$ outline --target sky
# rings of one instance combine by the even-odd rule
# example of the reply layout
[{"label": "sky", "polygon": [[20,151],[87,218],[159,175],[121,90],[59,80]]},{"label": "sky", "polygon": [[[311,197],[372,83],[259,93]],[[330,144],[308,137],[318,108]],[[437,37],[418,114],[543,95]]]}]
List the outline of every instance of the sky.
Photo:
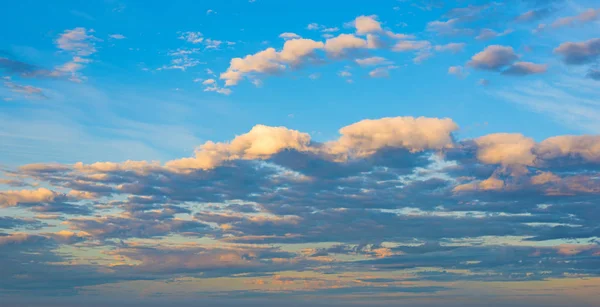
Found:
[{"label": "sky", "polygon": [[238,306],[482,306],[597,306],[600,278],[600,4],[591,0],[528,0],[482,1],[459,0],[303,1],[249,0],[229,1],[58,1],[8,0],[0,12],[0,295],[8,306],[125,306],[201,305]]}]

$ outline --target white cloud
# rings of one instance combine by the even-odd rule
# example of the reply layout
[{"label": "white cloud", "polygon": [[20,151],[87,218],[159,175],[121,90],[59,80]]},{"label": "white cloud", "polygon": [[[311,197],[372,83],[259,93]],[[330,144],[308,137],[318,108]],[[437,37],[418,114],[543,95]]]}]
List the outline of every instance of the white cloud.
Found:
[{"label": "white cloud", "polygon": [[288,39],[296,39],[301,37],[297,34],[289,32],[285,32],[281,34],[280,33],[279,37],[287,40]]},{"label": "white cloud", "polygon": [[230,65],[226,72],[220,74],[220,79],[225,80],[227,86],[235,85],[245,76],[252,73],[265,73],[267,74],[285,70],[288,65],[296,65],[300,63],[305,59],[311,56],[315,50],[325,47],[323,43],[307,39],[291,39],[286,41],[281,52],[277,52],[274,48],[268,48],[255,54],[247,56],[243,58],[235,58],[231,60]]},{"label": "white cloud", "polygon": [[382,57],[376,56],[372,57],[371,57],[360,59],[356,59],[355,62],[361,66],[372,66],[384,64],[388,62],[388,60]]},{"label": "white cloud", "polygon": [[120,34],[113,34],[108,36],[110,37],[110,38],[119,40],[127,38],[124,35]]},{"label": "white cloud", "polygon": [[354,21],[354,25],[356,29],[356,34],[363,35],[371,33],[377,33],[382,31],[381,25],[379,21],[377,20],[377,16],[373,15],[369,16],[363,16],[365,15],[357,17]]},{"label": "white cloud", "polygon": [[367,48],[367,41],[351,34],[341,34],[336,37],[326,40],[325,45],[325,50],[330,54],[334,56],[340,56],[345,54],[349,50],[353,50]]},{"label": "white cloud", "polygon": [[318,42],[310,39],[293,39],[285,42],[282,51],[278,53],[278,56],[281,61],[293,64],[298,64],[307,57],[313,54],[316,49],[321,49],[325,46],[322,42]]},{"label": "white cloud", "polygon": [[204,39],[203,34],[200,32],[183,32],[179,37],[179,39],[181,39],[193,44],[197,44],[201,43]]},{"label": "white cloud", "polygon": [[88,56],[96,52],[96,50],[93,42],[99,40],[91,34],[88,34],[88,30],[82,27],[78,27],[71,30],[67,30],[62,34],[59,37],[56,42],[58,48],[63,50],[72,52],[78,56]]}]

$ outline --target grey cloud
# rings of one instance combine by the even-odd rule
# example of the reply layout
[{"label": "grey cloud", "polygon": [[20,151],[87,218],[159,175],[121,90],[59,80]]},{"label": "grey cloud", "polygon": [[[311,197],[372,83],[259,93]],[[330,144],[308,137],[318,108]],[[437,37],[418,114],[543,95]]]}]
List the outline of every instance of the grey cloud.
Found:
[{"label": "grey cloud", "polygon": [[586,41],[578,42],[567,42],[563,43],[553,50],[554,52],[562,56],[562,60],[567,64],[572,65],[580,65],[594,62],[596,60],[600,57],[600,38],[595,38]]}]

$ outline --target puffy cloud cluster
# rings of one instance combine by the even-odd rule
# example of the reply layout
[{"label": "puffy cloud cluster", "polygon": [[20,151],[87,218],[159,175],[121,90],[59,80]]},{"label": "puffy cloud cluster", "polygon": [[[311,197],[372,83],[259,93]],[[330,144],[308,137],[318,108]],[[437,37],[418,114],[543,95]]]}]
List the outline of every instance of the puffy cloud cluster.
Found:
[{"label": "puffy cloud cluster", "polygon": [[[281,73],[291,68],[312,62],[321,63],[325,60],[332,59],[340,60],[359,57],[365,50],[388,49],[399,52],[415,52],[419,55],[414,62],[418,62],[430,56],[433,48],[429,41],[416,41],[412,35],[407,35],[383,29],[377,17],[378,16],[360,16],[348,24],[355,29],[355,33],[344,33],[334,36],[330,33],[339,30],[335,28],[326,28],[315,23],[308,24],[307,30],[320,30],[327,33],[325,41],[316,41],[311,39],[301,38],[297,33],[285,32],[279,36],[286,41],[280,50],[270,47],[257,53],[231,59],[229,66],[226,71],[220,74],[220,79],[225,81],[225,86],[235,86],[244,78],[254,79],[263,74],[269,75]],[[449,51],[456,52],[463,48],[463,44],[454,43],[435,47],[436,51]],[[386,75],[391,67],[374,72],[371,76],[376,77]],[[360,61],[361,59],[356,59],[359,65],[375,65]],[[325,58],[320,54],[324,53]],[[374,59],[379,57],[370,57]]]},{"label": "puffy cloud cluster", "polygon": [[528,62],[516,61],[521,57],[515,53],[512,47],[499,45],[492,45],[487,47],[482,51],[474,55],[467,64],[469,66],[476,69],[495,71],[500,71],[504,74],[511,75],[526,75],[542,73],[546,72],[547,68],[546,64],[539,64]]},{"label": "puffy cloud cluster", "polygon": [[[562,57],[563,62],[568,65],[581,65],[595,63],[600,57],[600,38],[596,38],[585,41],[579,42],[567,42],[563,43],[553,50]],[[587,74],[587,77],[594,80],[600,80],[600,74],[597,69],[590,67]]]},{"label": "puffy cloud cluster", "polygon": [[228,143],[220,143],[208,142],[198,148],[195,157],[176,160],[166,163],[166,167],[180,170],[189,169],[211,169],[227,161],[238,160],[246,160],[267,159],[285,150],[291,150],[321,155],[326,159],[346,159],[354,157],[365,157],[373,154],[382,148],[403,148],[415,153],[426,150],[438,150],[451,146],[453,142],[451,133],[459,128],[451,119],[400,117],[372,120],[364,120],[340,129],[341,137],[337,140],[322,144],[312,143],[309,134],[281,127],[273,127],[258,125],[252,128],[248,133],[238,136]]},{"label": "puffy cloud cluster", "polygon": [[257,159],[265,159],[285,149],[294,149],[300,151],[306,151],[310,142],[310,135],[295,130],[291,130],[284,127],[272,127],[261,125],[256,125],[248,133],[238,136],[229,143],[215,143],[210,141],[199,147],[196,151],[196,157],[170,161],[165,166],[178,169],[211,169],[225,161],[244,159],[248,160]]},{"label": "puffy cloud cluster", "polygon": [[12,190],[0,192],[0,206],[5,207],[18,206],[16,205],[21,204],[42,203],[53,202],[61,199],[66,200],[66,195],[55,192],[45,188],[40,188],[36,190]]},{"label": "puffy cloud cluster", "polygon": [[403,148],[413,152],[417,152],[425,150],[439,150],[453,145],[453,141],[451,133],[458,129],[458,125],[448,118],[443,119],[419,117],[420,118],[406,117],[396,117],[394,118],[385,118],[374,120],[364,120],[342,128],[340,130],[341,137],[337,140],[332,142],[326,143],[325,146],[329,152],[335,155],[351,156],[362,157],[371,155],[381,149],[386,148]]},{"label": "puffy cloud cluster", "polygon": [[596,38],[585,41],[579,42],[569,42],[563,43],[554,50],[554,52],[562,56],[563,60],[566,64],[574,65],[578,65],[590,63],[594,61],[600,57],[600,38]]},{"label": "puffy cloud cluster", "polygon": [[278,52],[273,48],[269,48],[252,55],[248,55],[243,58],[235,58],[231,60],[230,65],[226,72],[220,74],[220,79],[225,80],[225,85],[228,86],[236,85],[243,77],[253,73],[265,73],[270,74],[282,71],[286,69],[286,64],[298,64],[313,53],[317,49],[323,48],[323,43],[314,41],[309,39],[291,39],[286,41],[282,51]]}]

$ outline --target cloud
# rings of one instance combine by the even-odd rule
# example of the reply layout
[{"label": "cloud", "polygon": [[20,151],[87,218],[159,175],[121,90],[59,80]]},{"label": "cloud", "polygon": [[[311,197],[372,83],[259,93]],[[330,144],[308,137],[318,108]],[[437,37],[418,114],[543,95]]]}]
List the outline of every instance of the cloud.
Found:
[{"label": "cloud", "polygon": [[229,143],[218,143],[208,142],[201,146],[196,151],[196,157],[171,161],[166,164],[167,167],[172,167],[178,169],[208,169],[213,168],[225,161],[239,159],[265,159],[282,150],[288,149],[305,150],[310,142],[310,135],[282,127],[272,127],[261,125],[257,125],[251,129],[248,133],[238,136]]},{"label": "cloud", "polygon": [[451,132],[459,128],[451,119],[400,117],[393,118],[384,118],[376,120],[364,120],[342,128],[340,130],[341,137],[336,141],[326,143],[326,148],[330,153],[354,156],[363,156],[370,155],[378,150],[386,147],[405,148],[412,152],[416,152],[428,149],[441,149],[452,145],[452,141]]},{"label": "cloud", "polygon": [[351,34],[341,34],[336,37],[327,39],[324,46],[326,51],[333,56],[339,57],[344,55],[353,50],[367,48],[367,41],[361,38],[355,36]]},{"label": "cloud", "polygon": [[518,59],[519,57],[514,51],[512,47],[508,46],[492,45],[487,47],[482,51],[474,55],[471,59],[467,64],[469,66],[477,69],[490,70],[498,70],[509,65]]},{"label": "cloud", "polygon": [[477,144],[477,157],[481,162],[489,164],[514,165],[533,165],[535,158],[535,156],[532,151],[535,144],[534,140],[526,137],[520,134],[498,133],[496,134],[492,134],[477,138],[473,141]]},{"label": "cloud", "polygon": [[460,66],[452,66],[448,68],[448,74],[454,75],[460,78],[463,78],[467,76],[468,74],[469,73],[464,70],[464,67]]},{"label": "cloud", "polygon": [[311,30],[317,30],[322,28],[324,27],[316,23],[311,23],[307,25],[306,29]]},{"label": "cloud", "polygon": [[397,52],[416,51],[424,49],[427,49],[431,47],[431,43],[428,41],[411,41],[405,40],[397,43],[392,47],[392,50]]},{"label": "cloud", "polygon": [[2,56],[3,52],[0,51],[0,68],[1,68],[7,73],[13,75],[17,75],[21,77],[28,78],[53,78],[57,77],[52,71],[42,68],[32,64],[20,61],[15,59],[11,59],[7,53],[6,57]]},{"label": "cloud", "polygon": [[380,22],[377,20],[377,16],[373,15],[369,16],[364,16],[364,15],[356,18],[353,23],[356,29],[356,33],[360,35],[365,35],[365,34],[381,32],[382,30]]},{"label": "cloud", "polygon": [[508,29],[500,33],[497,32],[491,29],[485,28],[480,30],[479,35],[475,37],[478,40],[487,40],[499,37],[504,36],[513,32],[513,30],[512,29]]},{"label": "cloud", "polygon": [[314,41],[309,39],[293,39],[285,42],[282,50],[278,54],[279,60],[294,65],[298,65],[305,59],[310,56],[314,54],[315,50],[321,49],[327,46],[321,42]]},{"label": "cloud", "polygon": [[226,72],[220,74],[220,79],[225,80],[225,85],[228,86],[236,85],[244,77],[253,73],[273,74],[284,70],[288,67],[285,65],[299,65],[305,60],[313,55],[316,50],[321,49],[326,46],[321,42],[314,41],[309,39],[291,39],[286,41],[281,51],[277,52],[274,48],[268,48],[255,54],[247,56],[243,58],[235,58],[231,60],[230,65]]},{"label": "cloud", "polygon": [[[312,30],[318,30],[324,33],[325,41],[319,41],[301,38],[297,34],[289,32],[282,33],[279,37],[284,38],[285,42],[281,49],[270,47],[256,53],[234,58],[230,62],[228,69],[220,75],[220,79],[225,81],[225,86],[235,86],[242,80],[246,78],[259,83],[261,75],[275,75],[289,70],[307,65],[323,64],[332,61],[354,60],[361,65],[369,65],[367,61],[376,61],[377,56],[372,56],[370,60],[358,58],[365,55],[366,50],[389,49],[396,51],[412,51],[416,53],[414,63],[419,63],[433,54],[429,51],[433,48],[430,42],[413,40],[415,36],[398,33],[383,29],[376,16],[360,16],[347,25],[356,28],[355,34],[343,33],[336,36],[329,33],[340,30],[335,27],[327,27],[314,23],[308,24],[307,29]],[[450,51],[455,52],[463,46],[457,43],[452,43],[437,48],[441,51]],[[382,68],[374,71],[371,75],[378,76],[385,76],[389,70],[395,68],[391,66],[386,69]]]},{"label": "cloud", "polygon": [[393,69],[397,69],[399,67],[397,66],[389,65],[391,66],[379,67],[378,67],[374,69],[369,72],[369,76],[372,78],[378,78],[389,77],[389,71]]},{"label": "cloud", "polygon": [[64,31],[55,42],[59,49],[70,52],[73,56],[72,60],[56,67],[51,73],[51,75],[56,77],[70,75],[69,80],[79,83],[87,79],[78,72],[86,66],[84,64],[90,63],[92,61],[87,57],[97,52],[95,46],[95,42],[101,40],[88,33],[93,33],[93,30],[88,30],[85,28],[79,27],[73,29]]},{"label": "cloud", "polygon": [[600,57],[600,38],[596,38],[585,41],[579,42],[569,42],[563,43],[553,50],[554,52],[562,56],[562,60],[567,64],[572,65],[579,65],[583,64],[592,63]]},{"label": "cloud", "polygon": [[53,202],[56,200],[66,200],[66,195],[57,193],[45,188],[40,188],[36,190],[15,190],[0,192],[0,206],[4,207],[8,207],[15,206],[19,204],[39,203],[48,202]]},{"label": "cloud", "polygon": [[119,40],[127,38],[124,35],[120,34],[112,34],[108,36],[110,37],[110,38]]},{"label": "cloud", "polygon": [[449,51],[447,52],[457,53],[463,51],[466,44],[464,43],[447,43],[449,44],[441,45],[437,45],[435,46],[435,50],[440,52],[444,52]]},{"label": "cloud", "polygon": [[572,26],[579,25],[594,21],[600,19],[600,9],[594,9],[590,8],[578,15],[561,18],[558,19],[550,25],[554,28],[558,28],[568,26]]},{"label": "cloud", "polygon": [[540,8],[536,9],[530,10],[524,13],[523,13],[515,18],[515,21],[524,23],[527,22],[531,22],[539,20],[544,18],[550,15],[553,11],[551,8]]},{"label": "cloud", "polygon": [[289,32],[285,32],[281,34],[280,33],[279,37],[287,40],[288,39],[295,39],[302,38],[297,34]]},{"label": "cloud", "polygon": [[203,42],[204,40],[203,34],[200,32],[193,32],[187,31],[189,32],[182,32],[179,37],[179,39],[181,39],[193,44],[198,44]]},{"label": "cloud", "polygon": [[376,57],[371,57],[360,59],[356,59],[355,62],[361,66],[372,66],[384,64],[388,63],[388,60],[382,57],[374,56]]},{"label": "cloud", "polygon": [[539,156],[546,160],[551,159],[573,157],[578,157],[587,161],[596,162],[600,162],[600,136],[555,136],[542,141],[536,151]]},{"label": "cloud", "polygon": [[94,45],[94,41],[99,40],[88,32],[86,28],[79,27],[73,29],[64,31],[59,37],[56,41],[57,47],[63,50],[72,52],[78,56],[82,57],[91,55],[97,51]]},{"label": "cloud", "polygon": [[594,105],[593,99],[594,95],[600,94],[591,80],[567,78],[563,77],[555,81],[542,81],[538,80],[495,90],[494,94],[506,100],[525,107],[532,111],[542,113],[555,121],[559,124],[582,132],[595,133],[600,133],[600,125],[598,125],[596,119],[600,113]]},{"label": "cloud", "polygon": [[0,217],[0,229],[5,229],[3,230],[10,229],[20,228],[35,229],[39,229],[47,225],[47,224],[41,222],[34,219],[25,219],[10,217]]},{"label": "cloud", "polygon": [[428,22],[426,26],[426,30],[430,32],[434,32],[440,35],[468,35],[472,34],[473,30],[466,28],[459,28],[460,24],[462,24],[462,20],[458,18],[452,18],[445,21],[441,21],[439,20]]},{"label": "cloud", "polygon": [[15,83],[11,81],[6,80],[5,82],[4,80],[4,85],[12,91],[16,93],[18,93],[22,94],[27,98],[40,98],[44,99],[48,98],[44,93],[42,89],[40,88],[29,85],[20,85]]},{"label": "cloud", "polygon": [[156,70],[172,70],[174,69],[184,71],[188,69],[202,64],[199,60],[190,57],[191,55],[199,52],[200,49],[194,48],[192,49],[178,49],[174,51],[171,51],[167,54],[172,57],[169,65],[164,65]]},{"label": "cloud", "polygon": [[596,69],[594,69],[590,68],[586,76],[591,79],[600,81],[600,70]]}]

